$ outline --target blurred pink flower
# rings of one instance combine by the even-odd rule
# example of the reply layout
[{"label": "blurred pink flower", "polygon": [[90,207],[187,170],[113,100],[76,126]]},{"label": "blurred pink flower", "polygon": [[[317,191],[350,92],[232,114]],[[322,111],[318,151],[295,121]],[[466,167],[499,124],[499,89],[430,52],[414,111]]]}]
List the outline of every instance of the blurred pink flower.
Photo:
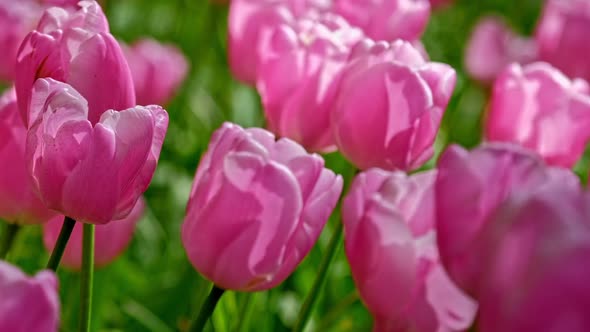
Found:
[{"label": "blurred pink flower", "polygon": [[[144,214],[145,202],[141,197],[137,202],[129,215],[123,219],[119,220],[114,220],[104,225],[97,225],[95,229],[95,264],[98,266],[106,266],[122,254],[132,240],[136,225]],[[74,229],[68,242],[62,260],[62,265],[75,270],[80,270],[82,265],[82,227],[81,223],[76,223]],[[52,251],[58,238],[65,217],[61,215],[52,219],[43,226],[43,241],[46,249],[50,252]]]},{"label": "blurred pink flower", "polygon": [[413,331],[429,332],[444,331],[463,331],[471,325],[478,305],[454,285],[440,265],[436,243],[434,187],[436,172],[432,171],[409,176],[401,172],[389,172],[378,169],[371,169],[357,175],[348,194],[343,201],[342,216],[344,225],[346,254],[350,264],[354,280],[363,301],[375,318],[374,331],[384,332]]},{"label": "blurred pink flower", "polygon": [[26,169],[25,150],[27,131],[20,117],[18,110],[14,89],[8,89],[0,98],[0,218],[12,223],[25,224],[41,223],[50,219],[55,213],[48,210],[35,194],[29,180],[29,176]]},{"label": "blurred pink flower", "polygon": [[433,155],[433,145],[441,119],[454,89],[456,76],[453,69],[445,64],[426,61],[419,52],[410,43],[398,40],[390,44],[367,40],[358,44],[353,50],[350,62],[345,69],[332,114],[332,128],[337,145],[344,156],[360,169],[375,167],[391,170],[395,169],[410,170],[419,167]]},{"label": "blurred pink flower", "polygon": [[176,92],[186,77],[188,69],[188,62],[180,50],[171,44],[163,44],[153,39],[140,39],[128,47],[122,47],[130,68],[134,84],[137,104],[144,105],[148,105],[152,104],[163,105],[167,104]]},{"label": "blurred pink flower", "polygon": [[15,83],[20,111],[26,124],[30,126],[32,120],[29,113],[31,98],[31,90],[36,79],[45,77],[68,83],[82,94],[89,104],[89,119],[94,125],[103,113],[109,109],[126,109],[135,105],[135,97],[132,78],[121,48],[109,31],[107,19],[96,1],[81,1],[77,11],[69,11],[55,6],[46,10],[36,29],[27,35],[18,52],[16,68],[17,74]]},{"label": "blurred pink flower", "polygon": [[588,41],[588,31],[590,31],[590,2],[586,0],[547,0],[545,3],[543,13],[536,29],[535,36],[539,49],[539,56],[541,60],[546,61],[557,67],[567,75],[572,78],[580,77],[590,81],[590,44]]},{"label": "blurred pink flower", "polygon": [[478,258],[476,250],[478,237],[490,217],[501,204],[512,195],[531,192],[549,183],[556,182],[574,188],[579,187],[579,180],[570,170],[549,167],[533,154],[514,145],[502,144],[488,144],[471,151],[467,151],[456,145],[452,145],[443,153],[438,162],[438,174],[435,191],[436,196],[438,244],[441,260],[452,279],[463,289],[472,294],[481,274],[482,265]]},{"label": "blurred pink flower", "polygon": [[100,224],[123,218],[129,214],[142,193],[147,189],[155,170],[168,123],[168,114],[159,106],[136,107],[120,111],[110,110],[102,114],[98,123],[94,124],[89,121],[88,103],[77,91],[67,84],[50,79],[38,79],[32,91],[32,112],[35,116],[27,137],[26,158],[34,185],[44,203],[50,208],[81,222]]},{"label": "blurred pink flower", "polygon": [[411,41],[419,39],[427,24],[430,16],[430,4],[428,0],[333,0],[333,11],[348,20],[350,24],[358,27],[362,29],[368,37],[376,40],[393,41],[396,39],[402,39]]},{"label": "blurred pink flower", "polygon": [[0,260],[0,331],[19,332],[30,332],[34,331],[53,332],[57,332],[59,325],[59,306],[58,281],[55,275],[50,271],[43,271],[32,277],[27,276],[17,268],[5,262]]},{"label": "blurred pink flower", "polygon": [[471,76],[476,79],[486,83],[491,83],[507,66],[513,62],[524,64],[534,61],[537,58],[535,41],[516,35],[501,18],[494,16],[488,16],[480,20],[475,26],[467,45],[465,57],[465,65],[466,69]]},{"label": "blurred pink flower", "polygon": [[207,278],[221,288],[244,291],[252,291],[268,289],[276,286],[288,277],[312,248],[337,202],[342,189],[342,178],[324,167],[324,161],[319,155],[309,154],[297,143],[285,138],[276,141],[272,134],[262,129],[255,128],[245,129],[226,122],[213,136],[196,173],[182,229],[182,240],[188,256],[194,267]]},{"label": "blurred pink flower", "polygon": [[330,127],[330,111],[336,95],[342,70],[346,63],[352,46],[362,38],[362,32],[349,26],[344,19],[333,15],[326,15],[318,19],[302,19],[292,26],[280,25],[274,30],[265,48],[268,52],[260,55],[258,82],[257,87],[260,94],[269,128],[278,135],[291,138],[312,151],[332,151],[336,149]]},{"label": "blurred pink flower", "polygon": [[534,63],[523,67],[515,64],[507,68],[498,78],[494,84],[485,130],[487,141],[504,141],[517,143],[537,153],[549,164],[571,168],[582,155],[586,144],[590,139],[590,97],[588,84],[580,79],[571,81],[559,71],[546,63]]}]

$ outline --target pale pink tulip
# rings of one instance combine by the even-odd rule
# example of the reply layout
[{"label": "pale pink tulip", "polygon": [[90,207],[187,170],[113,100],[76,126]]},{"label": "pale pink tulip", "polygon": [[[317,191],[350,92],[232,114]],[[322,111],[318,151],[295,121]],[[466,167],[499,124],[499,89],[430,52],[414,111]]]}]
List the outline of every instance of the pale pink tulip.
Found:
[{"label": "pale pink tulip", "polygon": [[244,129],[234,124],[225,123],[213,136],[196,173],[182,229],[182,240],[189,259],[198,271],[221,288],[244,291],[254,291],[272,288],[286,279],[312,248],[337,202],[342,189],[342,178],[324,167],[324,161],[319,155],[309,154],[297,143],[285,138],[276,141],[271,133],[259,128]]},{"label": "pale pink tulip", "polygon": [[546,63],[534,63],[523,67],[515,64],[506,69],[498,78],[494,84],[485,130],[487,140],[513,142],[521,145],[537,153],[549,164],[571,168],[584,152],[585,145],[590,139],[590,97],[588,84],[580,79],[571,81],[559,71]]},{"label": "pale pink tulip", "polygon": [[127,216],[141,195],[147,188],[155,170],[168,123],[168,114],[159,106],[136,107],[120,111],[110,110],[102,114],[98,123],[94,124],[89,120],[89,113],[87,101],[73,88],[67,84],[50,79],[39,79],[35,84],[32,94],[33,103],[31,109],[36,118],[28,132],[26,152],[28,167],[35,187],[41,199],[48,207],[79,221],[97,224],[102,224]]},{"label": "pale pink tulip", "polygon": [[344,72],[332,114],[332,128],[338,148],[347,159],[360,169],[375,167],[391,170],[395,169],[410,170],[419,167],[433,155],[433,145],[442,117],[453,91],[456,77],[455,72],[451,67],[445,64],[426,61],[419,52],[408,42],[398,40],[392,43],[366,41],[358,43],[353,51],[351,60]]},{"label": "pale pink tulip", "polygon": [[342,70],[346,64],[352,46],[362,38],[362,32],[349,26],[344,19],[333,15],[325,15],[318,20],[301,19],[292,27],[286,24],[280,25],[275,29],[269,39],[265,54],[261,54],[258,69],[258,88],[269,128],[278,135],[291,138],[301,144],[307,149],[313,151],[334,151],[335,147],[333,136],[330,130],[330,111],[336,95]]},{"label": "pale pink tulip", "polygon": [[148,105],[152,104],[163,105],[168,103],[184,80],[187,74],[188,68],[188,62],[180,50],[171,44],[163,44],[153,39],[140,39],[129,47],[124,47],[123,49],[130,68],[133,79],[135,90],[137,103],[141,105]]},{"label": "pale pink tulip", "polygon": [[17,75],[15,83],[20,110],[25,122],[28,126],[36,119],[31,119],[30,114],[31,93],[34,82],[39,78],[50,78],[67,83],[79,91],[89,103],[89,119],[94,124],[98,121],[102,113],[110,109],[125,109],[136,105],[132,78],[126,60],[118,43],[109,32],[107,19],[96,1],[81,1],[77,11],[70,11],[57,7],[52,7],[46,11],[35,30],[29,34],[23,42],[18,53],[16,67]]},{"label": "pale pink tulip", "polygon": [[29,180],[29,176],[27,172],[25,157],[25,147],[27,131],[19,115],[14,89],[8,89],[0,98],[0,218],[12,223],[25,224],[41,223],[50,219],[55,213],[48,210],[35,194]]},{"label": "pale pink tulip", "polygon": [[343,201],[342,215],[344,225],[346,254],[351,267],[353,277],[362,299],[375,319],[374,332],[418,331],[425,332],[450,331],[463,331],[471,325],[477,308],[477,304],[454,285],[440,264],[436,242],[434,184],[437,172],[431,171],[410,176],[400,172],[389,172],[378,169],[371,169],[357,175],[348,194]]},{"label": "pale pink tulip", "polygon": [[[100,267],[105,266],[115,260],[118,256],[122,254],[132,240],[136,225],[143,215],[145,204],[144,199],[139,199],[131,212],[126,218],[119,220],[114,220],[104,225],[97,225],[95,229],[95,264]],[[68,268],[75,270],[80,270],[82,265],[82,239],[83,235],[81,223],[76,223],[63,255],[61,264]],[[57,216],[43,226],[43,241],[46,248],[49,252],[52,252],[63,224],[64,216]]]},{"label": "pale pink tulip", "polygon": [[53,332],[57,332],[59,325],[59,306],[58,281],[55,275],[50,271],[45,271],[39,272],[35,277],[29,277],[17,268],[5,262],[0,260],[0,331],[13,332],[30,332],[34,331]]}]

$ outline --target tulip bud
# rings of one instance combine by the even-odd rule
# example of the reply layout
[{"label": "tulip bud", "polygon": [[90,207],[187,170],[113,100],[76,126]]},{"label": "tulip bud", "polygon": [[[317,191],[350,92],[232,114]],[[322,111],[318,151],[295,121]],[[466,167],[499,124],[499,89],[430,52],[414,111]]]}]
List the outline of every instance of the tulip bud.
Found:
[{"label": "tulip bud", "polygon": [[378,169],[371,169],[357,175],[343,203],[342,213],[344,225],[346,254],[361,298],[375,318],[374,332],[417,331],[429,332],[444,331],[463,331],[471,325],[477,308],[476,303],[462,292],[449,278],[439,262],[436,242],[434,192],[435,171],[408,176],[401,172],[388,172]]},{"label": "tulip bud", "polygon": [[571,81],[556,69],[545,63],[535,63],[522,67],[515,64],[506,69],[498,78],[494,85],[488,117],[486,123],[486,138],[490,141],[504,141],[517,143],[537,153],[549,164],[571,168],[582,155],[586,144],[590,139],[590,97],[588,84],[580,79]]},{"label": "tulip bud", "polygon": [[121,111],[110,110],[104,113],[96,124],[91,123],[87,101],[69,85],[50,79],[38,79],[32,91],[33,102],[31,109],[36,118],[28,132],[26,151],[26,159],[33,183],[43,202],[49,207],[76,220],[96,224],[102,224],[125,217],[130,213],[140,196],[147,188],[155,170],[168,123],[168,114],[159,106],[136,107]]},{"label": "tulip bud", "polygon": [[26,169],[25,150],[27,131],[20,117],[18,110],[14,89],[9,89],[0,98],[0,218],[12,223],[25,224],[41,223],[50,219],[55,213],[48,210],[35,194],[29,180],[29,176]]},{"label": "tulip bud", "polygon": [[410,170],[419,167],[433,155],[433,145],[441,119],[454,89],[455,81],[455,71],[446,64],[425,61],[420,52],[407,42],[398,40],[390,44],[382,42],[375,43],[368,40],[358,44],[353,50],[350,62],[345,69],[332,114],[332,127],[337,146],[345,157],[360,169],[375,167],[391,170],[395,169]]},{"label": "tulip bud", "polygon": [[29,277],[17,268],[3,261],[0,261],[0,331],[21,332],[41,331],[46,332],[57,332],[59,325],[59,304],[58,281],[55,275],[50,271],[45,271],[39,272],[35,277]]},{"label": "tulip bud", "polygon": [[182,229],[182,240],[189,259],[196,269],[219,287],[232,290],[253,291],[272,288],[286,279],[312,248],[336,204],[342,189],[342,178],[324,167],[324,161],[320,156],[308,153],[295,142],[285,138],[276,141],[271,133],[257,128],[245,129],[226,122],[213,136],[196,173]]},{"label": "tulip bud", "polygon": [[481,266],[473,250],[480,232],[499,205],[512,195],[522,192],[531,192],[549,183],[560,182],[567,186],[579,187],[579,180],[573,173],[566,169],[547,167],[534,155],[517,146],[497,144],[489,144],[469,152],[456,145],[450,146],[441,156],[438,163],[438,174],[435,191],[436,196],[438,243],[441,259],[451,278],[464,290],[473,293],[479,275]]},{"label": "tulip bud", "polygon": [[329,15],[318,20],[302,19],[298,21],[295,27],[280,25],[274,30],[265,48],[268,51],[260,55],[258,79],[257,87],[261,97],[268,125],[271,130],[280,136],[288,137],[303,145],[307,149],[313,151],[334,151],[335,147],[333,136],[330,130],[330,112],[337,90],[342,70],[347,62],[351,47],[363,37],[361,31],[351,27],[340,17]]},{"label": "tulip bud", "polygon": [[30,113],[31,93],[35,81],[39,78],[50,78],[72,85],[89,103],[89,119],[94,125],[105,111],[112,109],[126,109],[135,105],[135,97],[132,78],[126,60],[118,43],[109,32],[108,23],[97,1],[80,1],[78,11],[73,12],[57,7],[52,7],[46,11],[35,30],[27,35],[21,46],[17,56],[16,70],[17,74],[15,83],[20,111],[24,121],[29,127],[35,119],[31,119]]},{"label": "tulip bud", "polygon": [[148,105],[152,104],[163,105],[168,103],[187,75],[188,63],[186,59],[179,49],[172,45],[162,44],[152,39],[141,39],[129,47],[124,47],[123,49],[130,68],[133,79],[136,95],[137,103],[141,105]]}]

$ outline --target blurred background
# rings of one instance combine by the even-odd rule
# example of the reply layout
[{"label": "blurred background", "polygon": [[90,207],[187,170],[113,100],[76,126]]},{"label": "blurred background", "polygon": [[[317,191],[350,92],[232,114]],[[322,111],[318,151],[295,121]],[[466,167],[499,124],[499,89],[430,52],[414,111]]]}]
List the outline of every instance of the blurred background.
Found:
[{"label": "blurred background", "polygon": [[[104,0],[104,8],[115,36],[129,43],[141,37],[149,36],[178,46],[190,62],[190,73],[177,95],[167,107],[170,117],[170,125],[156,174],[146,196],[149,207],[145,217],[138,225],[134,240],[127,251],[114,263],[98,270],[95,279],[93,331],[185,331],[212,286],[194,270],[186,257],[180,241],[180,228],[194,173],[211,134],[224,121],[231,121],[247,127],[264,125],[259,99],[255,90],[239,83],[231,77],[226,58],[227,5],[215,4],[205,0]],[[542,0],[457,0],[454,4],[434,11],[422,40],[432,60],[448,63],[458,71],[458,79],[454,95],[448,108],[437,141],[437,155],[448,143],[455,142],[471,148],[480,142],[480,120],[485,109],[488,92],[487,88],[467,78],[463,66],[463,54],[471,29],[481,16],[491,14],[502,15],[515,31],[524,35],[532,35],[542,4]],[[213,316],[210,331],[288,331],[292,326],[304,298],[311,286],[333,228],[340,218],[335,211],[316,246],[292,276],[279,287],[270,291],[252,294],[228,292],[222,299]],[[370,331],[371,319],[358,298],[341,246],[328,272],[326,284],[314,309],[308,331]],[[40,227],[25,227],[8,260],[21,266],[26,272],[33,273],[46,263],[48,256],[41,242]],[[62,331],[75,331],[78,325],[79,274],[65,270],[60,271],[62,308]],[[326,156],[328,166],[340,173],[349,181],[354,172],[337,153]],[[579,169],[587,169],[588,157],[584,159]],[[426,167],[433,165],[436,156]]]}]

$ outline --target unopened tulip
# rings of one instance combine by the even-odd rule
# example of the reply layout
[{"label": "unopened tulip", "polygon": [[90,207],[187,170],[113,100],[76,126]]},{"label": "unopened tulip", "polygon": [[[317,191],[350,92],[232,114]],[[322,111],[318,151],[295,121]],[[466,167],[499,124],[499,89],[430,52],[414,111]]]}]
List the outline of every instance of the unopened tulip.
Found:
[{"label": "unopened tulip", "polygon": [[547,0],[545,3],[543,13],[536,30],[535,37],[539,50],[539,56],[541,60],[546,61],[557,67],[567,75],[572,78],[580,77],[590,81],[590,43],[588,43],[588,32],[590,29],[590,2],[586,0]]},{"label": "unopened tulip", "polygon": [[22,41],[29,32],[33,30],[42,13],[42,7],[33,0],[20,0],[18,1],[0,1],[0,80],[11,81],[15,79],[15,61],[18,49]]},{"label": "unopened tulip", "polygon": [[41,223],[50,219],[55,213],[48,210],[35,194],[29,180],[29,176],[26,169],[25,152],[25,146],[27,134],[27,130],[22,121],[19,114],[14,89],[9,89],[0,98],[0,218],[12,223],[25,224]]},{"label": "unopened tulip", "polygon": [[[132,240],[137,223],[141,218],[143,214],[145,206],[143,199],[139,199],[130,214],[122,220],[114,220],[104,225],[97,225],[95,229],[95,263],[98,267],[107,265],[113,261],[122,254]],[[83,235],[81,223],[76,223],[63,255],[61,264],[69,268],[75,270],[80,270],[82,265],[82,242]],[[58,237],[64,221],[64,216],[57,216],[43,226],[43,242],[48,251],[52,252]]]},{"label": "unopened tulip", "polygon": [[549,164],[571,168],[582,155],[586,144],[590,139],[590,99],[588,83],[580,79],[571,81],[559,71],[546,63],[534,63],[523,67],[515,64],[506,69],[498,78],[494,84],[485,131],[487,140],[513,142],[521,145],[537,153]]},{"label": "unopened tulip", "polygon": [[441,119],[454,89],[456,76],[454,70],[446,64],[425,61],[421,54],[408,42],[398,40],[390,44],[383,42],[375,43],[368,40],[358,44],[353,50],[350,62],[345,69],[332,114],[332,128],[338,148],[347,159],[360,169],[375,167],[391,170],[395,169],[410,170],[419,167],[433,155],[433,145]]},{"label": "unopened tulip", "polygon": [[436,196],[438,243],[441,259],[451,278],[463,289],[473,293],[481,268],[473,249],[477,243],[477,239],[483,227],[499,205],[512,195],[517,193],[534,191],[548,183],[559,182],[572,187],[579,187],[579,180],[570,170],[549,167],[533,154],[517,146],[504,144],[488,144],[469,152],[456,145],[450,146],[442,155],[438,163],[438,175],[435,188]]},{"label": "unopened tulip", "polygon": [[523,331],[550,332],[558,331],[585,332],[590,330],[590,317],[587,312],[590,305],[590,289],[588,285],[588,258],[590,254],[590,196],[578,188],[567,187],[560,183],[554,183],[536,192],[509,200],[500,208],[479,238],[481,259],[480,264],[484,266],[483,272],[479,277],[479,286],[477,296],[481,303],[478,321],[478,332],[519,332]]},{"label": "unopened tulip", "polygon": [[132,78],[126,60],[116,39],[110,34],[106,17],[96,1],[80,1],[78,11],[70,11],[57,7],[52,7],[46,11],[35,30],[29,34],[23,42],[18,53],[16,67],[17,75],[15,83],[21,115],[28,126],[36,119],[30,119],[31,92],[34,82],[39,78],[50,78],[67,83],[75,88],[89,103],[89,119],[94,125],[99,119],[101,114],[110,109],[120,110],[135,106],[135,98]]},{"label": "unopened tulip", "polygon": [[350,24],[361,28],[365,33],[369,37],[376,40],[393,41],[396,39],[402,39],[411,41],[419,39],[427,24],[430,16],[430,5],[429,0],[375,0],[371,1],[363,0],[333,0],[333,11],[348,20]]},{"label": "unopened tulip", "polygon": [[76,90],[67,84],[50,79],[38,79],[32,91],[33,104],[31,109],[36,118],[28,132],[26,152],[28,167],[35,187],[41,199],[48,207],[76,220],[96,224],[102,224],[127,216],[149,184],[155,170],[168,123],[168,114],[159,106],[140,106],[120,111],[109,110],[102,115],[98,123],[94,124],[89,120],[88,103]]},{"label": "unopened tulip", "polygon": [[130,68],[134,83],[137,104],[144,105],[148,105],[152,104],[163,105],[168,103],[187,75],[188,63],[181,51],[173,45],[162,44],[155,40],[151,39],[141,39],[129,47],[124,48],[124,52]]},{"label": "unopened tulip", "polygon": [[489,16],[480,20],[475,27],[468,42],[465,57],[465,65],[468,72],[473,78],[486,83],[490,83],[510,64],[514,62],[525,64],[534,61],[536,57],[536,46],[533,40],[522,37],[513,32],[501,18],[493,16]]},{"label": "unopened tulip", "polygon": [[46,332],[57,332],[59,325],[59,304],[58,281],[55,275],[49,271],[45,271],[39,272],[35,277],[29,277],[17,268],[3,261],[0,261],[0,331],[21,332],[41,331]]},{"label": "unopened tulip", "polygon": [[436,242],[434,192],[435,171],[408,176],[401,172],[389,172],[378,169],[370,169],[358,175],[343,203],[342,214],[344,225],[346,254],[350,264],[354,280],[363,301],[375,318],[374,332],[419,331],[423,332],[450,331],[463,331],[472,324],[477,304],[453,284],[440,264]]},{"label": "unopened tulip", "polygon": [[286,279],[312,248],[337,202],[342,189],[342,178],[324,167],[324,161],[319,155],[309,154],[294,141],[284,138],[278,140],[269,132],[257,128],[245,129],[226,122],[212,137],[208,150],[202,158],[196,173],[182,229],[182,240],[189,259],[198,271],[221,288],[244,291],[254,291],[272,288]]},{"label": "unopened tulip", "polygon": [[284,24],[277,27],[269,39],[266,54],[261,54],[257,84],[269,128],[278,135],[291,138],[301,144],[307,149],[313,151],[333,151],[335,147],[333,136],[330,130],[330,111],[335,98],[342,70],[346,64],[352,46],[362,38],[362,32],[349,26],[344,19],[337,16],[329,15],[317,20],[301,19],[294,27]]}]

